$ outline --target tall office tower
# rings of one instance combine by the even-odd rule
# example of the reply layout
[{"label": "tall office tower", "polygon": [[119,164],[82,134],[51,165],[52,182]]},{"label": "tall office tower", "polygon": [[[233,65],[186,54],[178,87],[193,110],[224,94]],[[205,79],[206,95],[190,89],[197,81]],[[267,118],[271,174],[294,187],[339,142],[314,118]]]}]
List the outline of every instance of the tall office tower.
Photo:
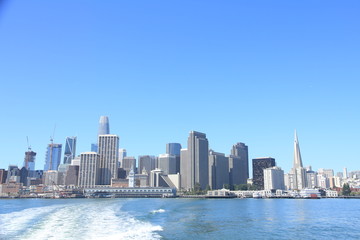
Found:
[{"label": "tall office tower", "polygon": [[208,146],[208,141],[206,137],[206,134],[194,131],[191,131],[188,138],[188,146],[186,155],[182,150],[180,164],[181,168],[181,178],[183,178],[182,183],[186,184],[181,187],[187,190],[194,189],[196,184],[200,184],[201,189],[205,189],[208,185],[209,181],[209,175]]},{"label": "tall office tower", "polygon": [[131,156],[126,156],[125,158],[124,156],[122,163],[122,167],[126,172],[126,176],[128,176],[131,169],[133,169],[135,173],[136,165],[136,158]]},{"label": "tall office tower", "polygon": [[61,161],[62,144],[58,144],[50,143],[52,144],[48,144],[46,155],[45,165],[44,167],[44,171],[53,170],[57,170],[59,165]]},{"label": "tall office tower", "polygon": [[65,145],[64,160],[63,164],[71,164],[71,160],[75,158],[76,154],[76,145],[77,137],[68,137],[67,136]]},{"label": "tall office tower", "polygon": [[347,168],[344,168],[343,171],[343,178],[346,178],[344,179],[348,178],[348,175]]},{"label": "tall office tower", "polygon": [[180,158],[180,173],[181,177],[180,181],[181,181],[180,185],[181,189],[187,190],[192,188],[188,187],[191,186],[190,171],[191,171],[189,159],[189,153],[188,149],[181,149]]},{"label": "tall office tower", "polygon": [[[172,174],[176,174],[176,157],[175,155],[165,154],[160,154],[158,158],[158,168],[162,170],[165,175]],[[147,172],[150,173],[150,171]]]},{"label": "tall office tower", "polygon": [[106,134],[108,135],[99,135],[98,140],[98,145],[99,147],[98,152],[100,159],[100,180],[99,184],[102,185],[110,185],[111,183],[111,179],[116,179],[117,178],[118,160],[118,155],[119,137],[116,135],[112,135]]},{"label": "tall office tower", "polygon": [[91,152],[98,152],[98,144],[96,143],[92,143],[91,146]]},{"label": "tall office tower", "polygon": [[169,143],[167,144],[166,145],[166,153],[171,155],[175,155],[176,159],[176,173],[180,173],[180,160],[181,144],[179,143]]},{"label": "tall office tower", "polygon": [[6,179],[7,173],[5,169],[0,169],[0,184],[1,184],[5,183]]},{"label": "tall office tower", "polygon": [[[236,156],[240,158],[242,163],[242,167],[246,169],[244,169],[242,170],[242,174],[246,173],[246,176],[243,176],[242,179],[246,178],[245,182],[249,178],[249,174],[248,151],[248,146],[243,143],[240,142],[232,146],[231,153],[232,156]],[[244,180],[241,181],[245,184]]]},{"label": "tall office tower", "polygon": [[81,153],[80,158],[79,175],[78,186],[83,188],[87,188],[94,187],[99,184],[100,166],[100,159],[99,155],[95,152],[84,152],[86,153]]},{"label": "tall office tower", "polygon": [[30,171],[34,171],[35,169],[35,164],[36,152],[32,151],[29,148],[29,151],[25,152],[24,164],[23,165],[26,169]]},{"label": "tall office tower", "polygon": [[[300,150],[299,143],[296,131],[295,129],[294,146],[294,160],[293,167],[290,174],[290,176],[292,179],[292,184],[291,189],[302,189],[306,188],[306,170],[303,166],[302,161]],[[292,173],[293,176],[291,176]]]},{"label": "tall office tower", "polygon": [[181,144],[179,143],[170,143],[166,144],[166,152],[167,154],[176,155],[174,156],[180,155],[181,148]]},{"label": "tall office tower", "polygon": [[284,179],[284,172],[281,168],[277,167],[270,167],[272,168],[267,168],[263,170],[264,172],[264,190],[275,190],[279,189],[281,190],[285,190]]},{"label": "tall office tower", "polygon": [[127,154],[126,149],[120,148],[119,151],[119,166],[122,167],[122,164],[123,158],[127,156]]},{"label": "tall office tower", "polygon": [[247,184],[248,174],[248,165],[247,161],[244,160],[237,156],[230,155],[228,158],[229,158],[229,184],[232,186],[242,184]]},{"label": "tall office tower", "polygon": [[306,188],[316,188],[318,186],[317,179],[317,173],[314,171],[306,171]]},{"label": "tall office tower", "polygon": [[[155,156],[145,155],[143,155],[138,157],[138,173],[142,173],[144,170],[149,174],[151,170],[155,169]],[[135,166],[134,169],[135,171]]]},{"label": "tall office tower", "polygon": [[101,116],[99,122],[99,128],[98,135],[105,135],[110,134],[109,121],[108,117],[106,116]]},{"label": "tall office tower", "polygon": [[254,185],[260,189],[264,189],[264,169],[274,167],[275,165],[275,159],[270,157],[266,158],[257,158],[252,160],[253,168],[253,185]]},{"label": "tall office tower", "polygon": [[229,184],[229,158],[224,156],[226,155],[222,153],[218,153],[210,149],[209,154],[209,185],[211,189],[222,189],[224,186]]},{"label": "tall office tower", "polygon": [[28,184],[28,181],[29,171],[26,167],[22,167],[20,170],[20,183],[21,183],[25,186],[29,185]]}]

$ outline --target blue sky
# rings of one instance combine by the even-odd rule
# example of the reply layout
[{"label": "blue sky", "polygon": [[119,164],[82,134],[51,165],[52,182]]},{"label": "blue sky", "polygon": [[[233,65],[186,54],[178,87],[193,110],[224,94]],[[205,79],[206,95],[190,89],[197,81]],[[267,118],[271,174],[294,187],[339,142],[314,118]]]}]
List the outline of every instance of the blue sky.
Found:
[{"label": "blue sky", "polygon": [[99,116],[109,115],[111,133],[120,135],[120,147],[127,149],[128,155],[135,156],[148,154],[157,155],[165,152],[165,143],[179,141],[185,148],[189,131],[194,130],[206,133],[212,149],[228,154],[233,143],[243,142],[249,145],[249,159],[271,155],[286,172],[292,167],[294,129],[297,129],[304,165],[312,165],[314,169],[331,167],[336,171],[359,169],[360,73],[360,3],[356,1],[109,1],[35,1],[2,1],[0,13],[0,61],[1,147],[0,168],[6,168],[10,163],[22,165],[28,135],[33,150],[37,152],[36,169],[43,169],[46,148],[56,123],[55,142],[64,143],[66,136],[78,136],[77,154],[90,150],[90,144],[96,141]]}]

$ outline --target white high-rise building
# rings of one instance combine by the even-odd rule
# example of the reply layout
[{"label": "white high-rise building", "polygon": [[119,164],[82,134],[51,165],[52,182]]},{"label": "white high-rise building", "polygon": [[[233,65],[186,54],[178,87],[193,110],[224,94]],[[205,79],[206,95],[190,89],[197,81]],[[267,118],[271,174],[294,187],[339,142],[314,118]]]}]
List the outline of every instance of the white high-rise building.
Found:
[{"label": "white high-rise building", "polygon": [[348,178],[348,174],[346,166],[343,170],[343,178],[346,179]]},{"label": "white high-rise building", "polygon": [[267,168],[263,170],[264,172],[264,190],[272,190],[276,189],[285,190],[284,177],[284,171],[279,167],[270,167],[272,168]]},{"label": "white high-rise building", "polygon": [[120,148],[119,151],[119,166],[122,167],[122,164],[123,158],[127,156],[127,154],[126,149],[122,148]]},{"label": "white high-rise building", "polygon": [[[175,155],[165,154],[160,154],[158,158],[158,168],[162,170],[164,174],[168,175],[169,174],[176,174],[176,157]],[[153,170],[152,168],[151,170]]]},{"label": "white high-rise building", "polygon": [[293,167],[289,175],[289,178],[291,178],[291,185],[286,187],[289,189],[302,189],[306,188],[306,170],[303,166],[302,161],[300,150],[299,143],[296,131],[295,129],[294,149],[294,162]]},{"label": "white high-rise building", "polygon": [[111,179],[115,179],[117,178],[118,166],[118,154],[119,138],[117,135],[113,135],[107,134],[109,135],[99,135],[98,140],[98,151],[100,159],[100,185],[110,185],[111,183]]},{"label": "white high-rise building", "polygon": [[78,183],[79,187],[95,187],[98,183],[100,171],[99,170],[99,155],[95,152],[84,152],[86,153],[81,153],[80,158],[79,174],[79,178]]}]

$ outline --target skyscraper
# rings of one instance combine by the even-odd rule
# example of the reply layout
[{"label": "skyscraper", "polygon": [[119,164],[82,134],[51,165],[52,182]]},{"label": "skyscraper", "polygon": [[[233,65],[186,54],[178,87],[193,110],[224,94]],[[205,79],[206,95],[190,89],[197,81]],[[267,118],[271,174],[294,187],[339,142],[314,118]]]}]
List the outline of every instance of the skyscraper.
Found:
[{"label": "skyscraper", "polygon": [[100,175],[99,166],[100,166],[99,159],[99,155],[95,152],[84,152],[86,153],[81,153],[80,158],[79,175],[79,179],[78,183],[79,187],[93,187],[98,184],[99,184],[99,173]]},{"label": "skyscraper", "polygon": [[118,166],[118,155],[119,137],[116,135],[111,135],[107,134],[109,135],[99,135],[98,140],[98,152],[100,159],[100,185],[110,185],[111,183],[111,179],[113,178],[117,178]]},{"label": "skyscraper", "polygon": [[306,188],[306,170],[303,166],[302,160],[301,156],[299,143],[296,130],[295,129],[294,144],[294,158],[293,167],[291,171],[287,176],[291,179],[288,181],[290,184],[289,189],[301,189]]},{"label": "skyscraper", "polygon": [[230,184],[229,183],[229,158],[225,156],[226,155],[222,153],[218,153],[214,151],[210,150],[209,153],[209,185],[211,189],[220,189],[224,187],[224,185]]},{"label": "skyscraper", "polygon": [[206,137],[206,134],[194,131],[191,131],[188,138],[188,147],[186,151],[181,151],[181,158],[180,162],[181,170],[180,169],[182,188],[187,190],[194,189],[196,184],[200,184],[201,189],[205,189],[208,185],[209,181],[209,174],[208,145],[208,141]]},{"label": "skyscraper", "polygon": [[180,156],[181,144],[179,143],[170,143],[166,144],[166,153],[169,154],[177,156]]},{"label": "skyscraper", "polygon": [[99,122],[99,128],[98,135],[103,135],[110,134],[109,121],[108,117],[106,116],[101,116]]},{"label": "skyscraper", "polygon": [[119,151],[119,166],[122,167],[122,164],[123,158],[127,156],[127,153],[126,149],[122,148],[120,148]]},{"label": "skyscraper", "polygon": [[181,144],[179,143],[170,143],[166,144],[166,152],[167,154],[174,155],[176,160],[176,173],[179,173],[180,171],[180,160]]},{"label": "skyscraper", "polygon": [[[167,154],[160,154],[158,158],[158,168],[162,170],[165,175],[172,174],[176,174],[176,157],[175,155]],[[150,173],[150,172],[151,171],[147,172]]]},{"label": "skyscraper", "polygon": [[249,177],[249,172],[248,153],[248,146],[243,143],[240,142],[234,145],[233,146],[231,150],[231,155],[234,156],[239,157],[241,162],[241,176],[242,174],[241,181],[244,185]]},{"label": "skyscraper", "polygon": [[272,168],[267,168],[263,170],[264,172],[264,190],[277,190],[275,189],[285,190],[284,179],[284,172],[281,168],[277,167],[270,167]]},{"label": "skyscraper", "polygon": [[76,154],[76,145],[77,137],[68,137],[67,136],[65,145],[64,160],[63,164],[71,164],[71,160],[75,158]]},{"label": "skyscraper", "polygon": [[26,152],[25,153],[24,163],[23,165],[26,169],[30,171],[34,171],[35,169],[35,162],[36,152],[30,150],[30,149]]},{"label": "skyscraper", "polygon": [[274,167],[275,165],[275,159],[270,157],[266,157],[268,158],[257,158],[252,160],[253,166],[253,185],[254,185],[260,189],[264,189],[264,169]]},{"label": "skyscraper", "polygon": [[53,170],[57,170],[59,165],[61,161],[62,144],[58,144],[50,143],[52,144],[48,144],[46,155],[45,165],[44,167],[44,171]]},{"label": "skyscraper", "polygon": [[[155,169],[155,156],[145,155],[143,155],[138,157],[138,173],[142,173],[145,170],[149,175],[151,170]],[[134,172],[135,170],[135,165],[134,167]],[[129,165],[128,167],[130,167]]]},{"label": "skyscraper", "polygon": [[135,172],[136,166],[136,158],[131,156],[127,156],[123,158],[122,165],[121,167],[126,171],[126,175],[128,176],[131,169]]}]

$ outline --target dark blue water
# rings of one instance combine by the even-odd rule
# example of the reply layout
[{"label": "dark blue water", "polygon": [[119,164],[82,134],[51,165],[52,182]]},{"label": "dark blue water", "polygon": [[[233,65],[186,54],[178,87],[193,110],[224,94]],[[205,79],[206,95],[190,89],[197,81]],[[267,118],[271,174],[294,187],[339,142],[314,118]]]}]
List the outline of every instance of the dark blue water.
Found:
[{"label": "dark blue water", "polygon": [[360,200],[341,199],[300,200],[288,199],[61,199],[57,200],[33,199],[15,199],[13,200],[0,200],[0,239],[360,239]]}]

